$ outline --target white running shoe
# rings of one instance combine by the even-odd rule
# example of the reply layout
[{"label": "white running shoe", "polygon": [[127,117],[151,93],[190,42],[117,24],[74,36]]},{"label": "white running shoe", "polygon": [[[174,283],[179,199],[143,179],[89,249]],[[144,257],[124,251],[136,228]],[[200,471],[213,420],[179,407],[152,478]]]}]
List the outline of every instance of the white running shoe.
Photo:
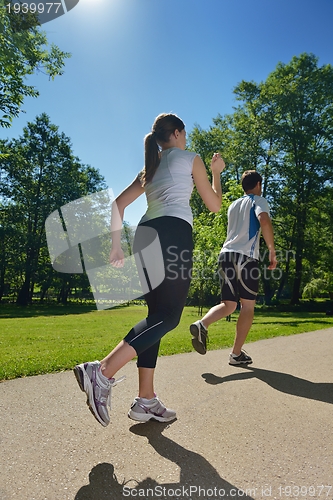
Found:
[{"label": "white running shoe", "polygon": [[74,367],[74,373],[81,390],[87,394],[87,404],[90,410],[98,422],[105,427],[110,423],[110,419],[107,407],[108,405],[111,410],[111,390],[118,382],[122,381],[125,377],[121,377],[119,380],[111,379],[107,379],[99,374],[100,365],[100,361],[94,361],[81,364]]},{"label": "white running shoe", "polygon": [[164,404],[163,404],[156,395],[155,397],[149,400],[143,398],[137,397],[134,400],[128,413],[128,416],[135,421],[146,422],[152,419],[161,422],[168,422],[176,418],[176,411],[166,408]]},{"label": "white running shoe", "polygon": [[252,358],[246,353],[242,350],[240,354],[241,355],[236,356],[232,353],[230,353],[229,358],[229,365],[237,365],[252,364]]},{"label": "white running shoe", "polygon": [[206,354],[207,348],[206,343],[207,345],[208,335],[208,330],[205,328],[200,320],[197,321],[190,325],[190,332],[192,336],[192,344],[195,350],[199,353],[203,355]]}]

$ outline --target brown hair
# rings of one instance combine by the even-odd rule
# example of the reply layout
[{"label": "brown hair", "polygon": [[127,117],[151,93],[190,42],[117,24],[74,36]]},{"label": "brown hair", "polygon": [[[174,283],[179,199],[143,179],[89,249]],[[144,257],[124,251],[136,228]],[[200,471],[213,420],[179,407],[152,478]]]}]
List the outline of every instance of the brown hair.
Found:
[{"label": "brown hair", "polygon": [[241,181],[242,187],[245,193],[246,193],[251,190],[256,186],[258,182],[262,183],[262,178],[260,174],[254,170],[247,170],[242,174]]},{"label": "brown hair", "polygon": [[144,137],[145,161],[145,166],[141,177],[142,185],[144,186],[151,181],[158,167],[160,160],[159,152],[161,144],[169,143],[170,136],[175,130],[182,131],[185,127],[183,122],[176,114],[166,114],[164,113],[157,116],[152,127],[152,131]]}]

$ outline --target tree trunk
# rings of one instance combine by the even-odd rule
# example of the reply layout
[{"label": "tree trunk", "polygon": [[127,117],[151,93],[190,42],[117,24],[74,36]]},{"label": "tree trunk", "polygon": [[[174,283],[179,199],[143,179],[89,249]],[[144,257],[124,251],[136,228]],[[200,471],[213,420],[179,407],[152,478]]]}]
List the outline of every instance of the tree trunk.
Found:
[{"label": "tree trunk", "polygon": [[32,302],[32,296],[34,284],[33,283],[33,273],[36,251],[30,248],[27,251],[26,263],[25,268],[25,279],[23,284],[18,294],[17,301],[16,300],[17,305],[26,306]]},{"label": "tree trunk", "polygon": [[58,303],[63,303],[61,304],[66,305],[68,301],[68,297],[71,290],[71,287],[69,283],[65,282],[64,282],[61,288],[58,298]]},{"label": "tree trunk", "polygon": [[294,305],[299,304],[301,296],[300,292],[302,279],[303,261],[303,256],[305,241],[304,243],[305,235],[305,228],[306,218],[304,210],[300,212],[297,222],[296,237],[297,239],[296,244],[295,267],[295,275],[292,294],[291,300],[291,304]]},{"label": "tree trunk", "polygon": [[264,295],[264,300],[266,305],[270,305],[272,297],[273,297],[274,293],[274,291],[272,291],[270,280],[269,277],[267,280],[264,276],[262,280],[263,285]]},{"label": "tree trunk", "polygon": [[43,282],[41,287],[40,302],[43,302],[46,295],[52,283],[52,281],[51,280],[47,280]]},{"label": "tree trunk", "polygon": [[279,284],[278,290],[276,296],[277,301],[280,300],[284,287],[287,281],[289,276],[290,264],[291,257],[290,256],[290,252],[288,251],[286,263],[286,267]]},{"label": "tree trunk", "polygon": [[0,276],[0,303],[1,301],[5,291],[5,273],[6,269],[5,264],[4,262],[2,266],[1,265]]},{"label": "tree trunk", "polygon": [[290,303],[293,305],[299,304],[301,295],[300,291],[302,278],[302,254],[301,254],[297,252],[296,256],[296,260],[295,275],[292,294],[291,301]]},{"label": "tree trunk", "polygon": [[16,304],[22,306],[27,306],[30,302],[30,275],[26,274],[25,280],[19,292],[17,297]]}]

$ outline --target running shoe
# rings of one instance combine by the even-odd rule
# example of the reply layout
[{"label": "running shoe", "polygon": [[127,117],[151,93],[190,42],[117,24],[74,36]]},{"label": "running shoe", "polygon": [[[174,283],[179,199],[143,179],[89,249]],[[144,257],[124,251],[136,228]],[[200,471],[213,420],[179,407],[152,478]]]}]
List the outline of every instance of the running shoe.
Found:
[{"label": "running shoe", "polygon": [[207,349],[206,346],[208,338],[208,330],[205,328],[200,320],[197,321],[190,325],[190,332],[192,335],[192,344],[194,348],[198,353],[203,355],[206,354]]},{"label": "running shoe", "polygon": [[229,358],[229,365],[239,365],[250,364],[253,362],[251,357],[247,355],[247,353],[246,352],[242,350],[240,354],[241,355],[236,356],[232,353],[230,353]]},{"label": "running shoe", "polygon": [[122,381],[125,377],[123,377],[116,381],[114,378],[110,379],[104,378],[100,372],[100,361],[94,361],[81,364],[74,367],[74,373],[80,388],[87,396],[87,404],[90,410],[98,422],[105,427],[110,423],[110,419],[107,407],[107,404],[111,410],[111,390],[118,382]]},{"label": "running shoe", "polygon": [[148,400],[143,398],[137,397],[134,400],[128,413],[129,418],[136,421],[142,422],[146,422],[150,420],[156,420],[160,422],[168,422],[176,418],[176,411],[166,408],[164,404],[161,402],[157,396],[152,399]]}]

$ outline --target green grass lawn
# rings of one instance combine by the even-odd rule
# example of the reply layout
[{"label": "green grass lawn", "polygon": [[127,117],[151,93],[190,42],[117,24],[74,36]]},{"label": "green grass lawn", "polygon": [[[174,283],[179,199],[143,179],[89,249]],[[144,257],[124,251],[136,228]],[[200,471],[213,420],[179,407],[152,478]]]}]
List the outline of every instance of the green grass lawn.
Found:
[{"label": "green grass lawn", "polygon": [[[34,306],[30,308],[18,308],[14,306],[0,305],[0,380],[70,369],[77,363],[90,360],[101,359],[120,341],[133,325],[146,316],[146,307],[134,305],[102,311],[98,311],[92,306]],[[327,317],[325,313],[289,312],[270,312],[258,309],[247,342],[278,336],[286,336],[333,326],[333,317]],[[168,355],[193,351],[188,326],[198,319],[198,309],[193,307],[185,307],[179,326],[162,339],[160,355]],[[224,318],[210,327],[208,349],[218,349],[232,346],[238,313],[234,313],[229,323]]]}]

